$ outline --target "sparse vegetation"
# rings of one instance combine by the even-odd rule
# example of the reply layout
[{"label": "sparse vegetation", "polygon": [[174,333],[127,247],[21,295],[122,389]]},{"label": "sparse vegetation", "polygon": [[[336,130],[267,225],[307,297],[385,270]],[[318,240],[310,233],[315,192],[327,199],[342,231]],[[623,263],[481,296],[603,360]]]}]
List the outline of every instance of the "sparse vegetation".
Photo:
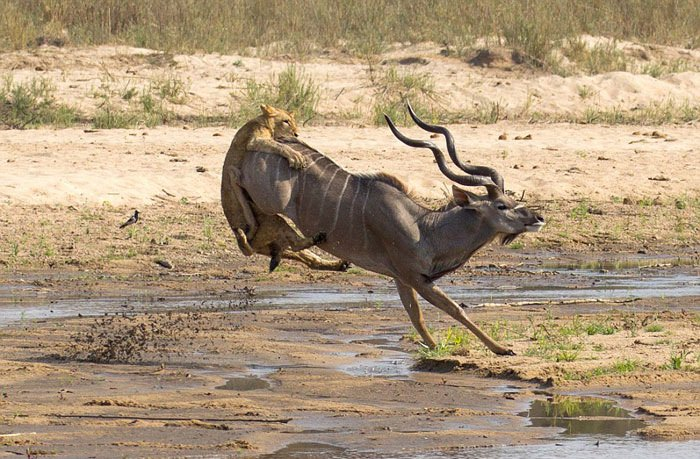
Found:
[{"label": "sparse vegetation", "polygon": [[508,245],[509,248],[513,250],[519,250],[525,247],[524,243],[520,241],[516,241]]},{"label": "sparse vegetation", "polygon": [[26,82],[15,82],[11,76],[6,76],[0,85],[0,127],[19,129],[44,125],[52,125],[58,127],[64,127],[73,124],[77,118],[77,110],[57,102],[54,95],[55,89],[53,85],[47,78],[34,78]]},{"label": "sparse vegetation", "polygon": [[684,349],[676,353],[671,354],[669,363],[667,368],[674,370],[681,370],[686,358],[690,353]]},{"label": "sparse vegetation", "polygon": [[179,79],[172,77],[166,77],[155,81],[144,87],[139,91],[136,87],[130,86],[115,89],[112,85],[111,79],[107,74],[103,79],[101,84],[93,93],[93,97],[98,100],[98,106],[92,120],[94,127],[102,129],[121,128],[130,128],[142,126],[151,127],[167,123],[175,118],[175,114],[168,104],[182,104],[186,99],[185,84]]},{"label": "sparse vegetation", "polygon": [[576,205],[570,212],[570,218],[575,219],[584,219],[590,215],[589,210],[590,205],[587,200],[583,200]]},{"label": "sparse vegetation", "polygon": [[[419,349],[419,356],[423,358],[437,358],[461,352],[471,344],[474,339],[473,335],[467,330],[462,327],[456,326],[451,326],[441,332],[433,333],[437,340],[437,346],[435,349],[423,348]],[[412,330],[412,335],[415,341],[420,339],[416,331]]]},{"label": "sparse vegetation", "polygon": [[697,66],[692,65],[688,60],[682,59],[676,59],[669,62],[664,61],[648,63],[641,66],[640,73],[649,75],[655,78],[660,78],[669,74],[690,71],[698,71]]},{"label": "sparse vegetation", "polygon": [[312,79],[304,73],[303,69],[293,63],[277,75],[272,77],[269,82],[261,83],[254,81],[249,81],[240,96],[236,96],[232,102],[229,123],[233,126],[237,126],[246,121],[259,115],[259,105],[265,103],[294,113],[298,121],[305,123],[317,115],[316,109],[321,96],[319,87]]},{"label": "sparse vegetation", "polygon": [[[370,68],[370,80],[375,90],[374,101],[371,114],[372,120],[376,125],[385,125],[384,114],[389,115],[393,121],[401,125],[409,125],[414,124],[405,108],[406,101],[410,101],[418,116],[426,120],[434,120],[438,112],[439,102],[437,94],[434,89],[434,82],[429,74],[412,71],[403,71],[393,66],[382,72]],[[443,112],[440,117],[444,123],[445,112]]]},{"label": "sparse vegetation", "polygon": [[607,321],[601,322],[596,321],[588,324],[585,328],[586,333],[590,336],[591,335],[601,334],[602,335],[610,335],[615,334],[616,330],[615,326],[610,323],[606,320]]},{"label": "sparse vegetation", "polygon": [[618,49],[615,40],[608,43],[598,43],[590,47],[580,39],[570,40],[567,45],[563,47],[563,54],[573,63],[575,68],[580,70],[587,74],[597,74],[615,71],[623,71],[627,70],[627,60],[624,54]]}]

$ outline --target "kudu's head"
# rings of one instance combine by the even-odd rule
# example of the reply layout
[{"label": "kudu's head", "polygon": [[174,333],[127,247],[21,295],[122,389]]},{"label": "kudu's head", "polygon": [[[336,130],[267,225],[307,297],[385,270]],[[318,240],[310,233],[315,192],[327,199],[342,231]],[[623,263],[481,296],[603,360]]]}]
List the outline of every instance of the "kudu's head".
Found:
[{"label": "kudu's head", "polygon": [[385,115],[388,124],[394,135],[405,144],[414,147],[430,149],[433,153],[440,169],[443,174],[455,183],[466,186],[485,186],[488,195],[477,195],[453,184],[453,198],[456,205],[476,213],[483,222],[490,227],[495,234],[501,236],[502,243],[506,244],[511,242],[521,233],[539,231],[544,225],[544,218],[505,194],[503,177],[495,169],[485,166],[476,166],[464,163],[457,157],[453,137],[449,130],[443,126],[431,125],[424,122],[416,115],[411,106],[407,104],[409,113],[416,124],[426,131],[441,134],[445,137],[448,153],[453,162],[464,174],[453,172],[446,163],[445,155],[433,142],[429,141],[411,139],[400,133],[390,118]]}]

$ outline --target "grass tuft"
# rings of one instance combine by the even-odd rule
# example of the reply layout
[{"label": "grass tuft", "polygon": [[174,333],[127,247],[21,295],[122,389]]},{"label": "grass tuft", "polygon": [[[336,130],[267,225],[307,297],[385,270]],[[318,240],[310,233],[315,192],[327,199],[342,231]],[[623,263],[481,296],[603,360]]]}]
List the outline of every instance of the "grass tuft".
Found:
[{"label": "grass tuft", "polygon": [[236,126],[259,115],[259,106],[264,103],[293,112],[298,120],[303,123],[308,122],[318,114],[316,110],[321,96],[319,87],[311,77],[306,75],[302,69],[293,64],[288,66],[280,74],[273,76],[268,83],[260,83],[253,81],[249,81],[242,93],[233,103],[229,121],[229,125]]},{"label": "grass tuft", "polygon": [[36,127],[44,125],[52,125],[58,127],[64,127],[72,125],[78,118],[77,111],[65,105],[57,103],[54,96],[55,88],[49,80],[44,78],[35,78],[27,82],[16,83],[11,76],[5,78],[0,87],[0,126],[5,126],[12,129],[24,129],[28,127]]},{"label": "grass tuft", "polygon": [[374,124],[380,126],[385,124],[384,114],[388,115],[397,125],[414,125],[406,109],[406,101],[410,102],[417,115],[423,119],[431,121],[437,116],[438,98],[434,88],[434,81],[428,73],[422,73],[410,70],[402,71],[395,67],[391,67],[383,72],[378,72],[370,66],[370,80],[375,89],[374,100],[371,111],[371,117]]}]

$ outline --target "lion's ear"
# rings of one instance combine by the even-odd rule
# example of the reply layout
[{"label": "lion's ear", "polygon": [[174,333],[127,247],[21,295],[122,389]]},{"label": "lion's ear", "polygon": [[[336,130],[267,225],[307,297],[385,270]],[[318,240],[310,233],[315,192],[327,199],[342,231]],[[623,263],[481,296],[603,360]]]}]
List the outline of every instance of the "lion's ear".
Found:
[{"label": "lion's ear", "polygon": [[274,116],[275,112],[275,111],[274,107],[272,107],[266,104],[263,104],[259,106],[263,114],[269,116]]}]

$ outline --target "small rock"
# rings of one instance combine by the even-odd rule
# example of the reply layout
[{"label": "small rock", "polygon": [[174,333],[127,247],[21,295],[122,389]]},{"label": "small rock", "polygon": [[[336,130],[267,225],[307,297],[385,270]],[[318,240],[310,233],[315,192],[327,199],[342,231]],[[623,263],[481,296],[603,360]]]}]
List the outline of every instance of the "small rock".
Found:
[{"label": "small rock", "polygon": [[156,264],[164,268],[168,269],[172,269],[173,267],[172,263],[171,263],[167,260],[163,259],[159,259],[155,261]]},{"label": "small rock", "polygon": [[202,173],[207,171],[207,169],[205,167],[201,166],[197,166],[196,169],[197,172]]},{"label": "small rock", "polygon": [[507,138],[508,138],[506,133],[501,133],[503,134],[499,135],[498,140],[507,140]]}]

